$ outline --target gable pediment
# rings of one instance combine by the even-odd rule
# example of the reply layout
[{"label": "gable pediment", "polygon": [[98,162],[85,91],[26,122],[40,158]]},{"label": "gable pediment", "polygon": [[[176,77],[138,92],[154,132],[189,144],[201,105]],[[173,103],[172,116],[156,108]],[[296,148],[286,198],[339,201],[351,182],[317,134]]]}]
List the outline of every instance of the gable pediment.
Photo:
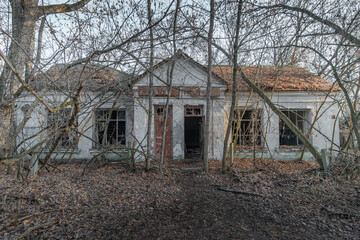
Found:
[{"label": "gable pediment", "polygon": [[[207,83],[207,68],[203,66],[184,54],[177,54],[175,57],[175,62],[172,81],[172,86],[177,87],[195,87],[202,88],[206,87]],[[169,80],[170,71],[173,63],[170,58],[154,66],[153,86],[167,86],[167,83]],[[149,73],[146,72],[139,77],[135,82],[134,86],[149,86]],[[213,74],[211,79],[213,87],[226,87],[226,82],[219,77]]]}]

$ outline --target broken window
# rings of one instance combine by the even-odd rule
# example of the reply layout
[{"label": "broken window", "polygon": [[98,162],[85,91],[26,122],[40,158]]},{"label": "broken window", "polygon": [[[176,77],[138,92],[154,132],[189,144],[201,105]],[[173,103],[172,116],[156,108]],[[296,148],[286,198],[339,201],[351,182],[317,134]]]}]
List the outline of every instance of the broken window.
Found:
[{"label": "broken window", "polygon": [[[280,141],[280,145],[296,146],[303,145],[301,141],[291,130],[282,120],[279,121]],[[282,112],[303,132],[305,132],[306,116],[307,118],[308,111],[302,110],[283,110]]]},{"label": "broken window", "polygon": [[261,111],[257,110],[242,110],[240,109],[235,111],[235,114],[232,127],[233,138],[233,142],[240,146],[244,146],[255,145],[259,146],[262,144],[261,139]]},{"label": "broken window", "polygon": [[158,115],[161,116],[159,115],[164,115],[164,108],[159,107],[158,109],[157,107],[157,115]]},{"label": "broken window", "polygon": [[76,149],[77,147],[77,119],[67,132],[67,130],[66,130],[69,119],[70,120],[72,113],[72,109],[70,108],[65,108],[53,113],[49,112],[48,117],[48,125],[47,123],[48,128],[52,133],[51,135],[52,137],[48,143],[48,147],[51,147],[55,142],[55,141],[60,134],[61,138],[57,148],[64,149]]},{"label": "broken window", "polygon": [[100,109],[95,111],[96,123],[96,142],[101,145],[108,146],[125,145],[126,141],[126,111],[124,110],[104,109]]},{"label": "broken window", "polygon": [[202,116],[203,114],[202,110],[202,106],[186,106],[184,107],[185,111],[185,117],[188,116]]}]

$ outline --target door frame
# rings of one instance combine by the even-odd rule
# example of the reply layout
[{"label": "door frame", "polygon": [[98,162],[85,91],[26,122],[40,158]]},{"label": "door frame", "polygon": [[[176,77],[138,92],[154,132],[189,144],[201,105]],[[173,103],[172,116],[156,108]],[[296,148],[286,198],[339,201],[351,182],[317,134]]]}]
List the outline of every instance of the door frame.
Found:
[{"label": "door frame", "polygon": [[[167,126],[170,126],[170,136],[165,135],[165,139],[168,137],[170,141],[165,141],[164,152],[164,159],[173,159],[173,107],[172,105],[168,105],[168,109],[169,109],[168,113],[168,117],[167,122],[168,120]],[[158,109],[163,109],[162,112],[165,117],[165,106],[167,105],[159,104],[153,104],[154,110],[154,152],[156,156],[161,157],[159,156],[158,155],[158,151],[161,151],[161,143],[157,145],[157,139],[156,141],[157,133],[157,123]],[[167,158],[166,152],[166,148],[167,144],[169,148],[169,155]],[[163,127],[161,127],[161,132],[160,130],[161,137],[162,139]],[[169,127],[165,128],[168,129],[165,131],[168,131]],[[157,148],[159,147],[160,149]]]},{"label": "door frame", "polygon": [[184,158],[186,155],[186,151],[185,132],[185,119],[189,117],[200,117],[201,125],[200,130],[199,128],[200,134],[200,158],[201,156],[202,158],[204,146],[203,148],[204,141],[203,143],[204,135],[204,112],[203,114],[204,105],[184,105],[184,148]]}]

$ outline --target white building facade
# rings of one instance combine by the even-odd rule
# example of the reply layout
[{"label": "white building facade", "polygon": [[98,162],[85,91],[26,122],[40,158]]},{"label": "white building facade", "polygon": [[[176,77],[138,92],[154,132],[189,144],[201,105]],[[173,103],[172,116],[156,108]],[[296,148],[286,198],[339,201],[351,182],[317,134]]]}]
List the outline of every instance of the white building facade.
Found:
[{"label": "white building facade", "polygon": [[[59,144],[51,158],[87,159],[102,157],[114,159],[128,158],[131,154],[138,160],[144,160],[147,148],[149,100],[149,72],[136,77],[127,87],[129,91],[119,91],[114,87],[105,91],[85,90],[79,99],[81,110],[77,115],[77,119],[68,133],[61,137]],[[156,157],[160,156],[164,125],[166,127],[164,154],[166,159],[201,158],[203,146],[206,103],[207,69],[180,51],[174,56],[156,65],[153,74],[153,115],[150,135],[152,155]],[[260,98],[249,90],[239,88],[237,92],[236,116],[232,122],[232,135],[230,139],[236,146],[237,157],[259,157],[277,159],[312,159],[311,154],[305,150],[300,140],[289,130]],[[302,130],[317,149],[337,149],[339,142],[338,108],[333,99],[334,94],[315,90],[310,91],[289,86],[283,91],[265,90],[270,99]],[[62,129],[64,120],[68,120],[73,110],[70,106],[64,108],[56,115],[52,114],[40,103],[33,107],[36,98],[27,93],[22,95],[17,102],[17,126],[24,126],[18,135],[19,152],[33,148],[36,152],[45,156],[51,148],[51,141],[56,138],[55,129]],[[209,151],[209,159],[221,160],[231,101],[228,79],[215,72],[212,77],[211,93]],[[44,98],[54,108],[69,100],[67,95],[55,89],[47,92]],[[168,119],[165,125],[166,102],[169,95]],[[169,75],[173,61],[175,61],[172,78]],[[171,91],[168,95],[168,84],[171,80]],[[30,120],[23,124],[27,114]]]}]

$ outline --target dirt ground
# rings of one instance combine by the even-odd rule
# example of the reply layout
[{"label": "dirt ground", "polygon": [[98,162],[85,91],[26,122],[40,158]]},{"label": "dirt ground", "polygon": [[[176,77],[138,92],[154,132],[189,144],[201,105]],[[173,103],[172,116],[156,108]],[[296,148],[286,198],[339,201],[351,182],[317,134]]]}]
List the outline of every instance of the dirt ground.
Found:
[{"label": "dirt ground", "polygon": [[209,174],[189,168],[202,166],[195,162],[170,162],[163,178],[154,168],[150,173],[145,173],[142,166],[137,166],[137,171],[131,172],[119,164],[97,165],[90,166],[84,177],[80,177],[84,168],[83,164],[60,165],[56,171],[43,171],[39,176],[20,181],[14,176],[6,175],[4,169],[0,170],[0,239],[15,239],[23,235],[28,235],[28,239],[360,239],[360,188],[359,181],[352,181],[322,173],[316,170],[316,164],[303,161],[293,162],[237,159],[230,174],[220,174],[220,162],[211,161]]}]

